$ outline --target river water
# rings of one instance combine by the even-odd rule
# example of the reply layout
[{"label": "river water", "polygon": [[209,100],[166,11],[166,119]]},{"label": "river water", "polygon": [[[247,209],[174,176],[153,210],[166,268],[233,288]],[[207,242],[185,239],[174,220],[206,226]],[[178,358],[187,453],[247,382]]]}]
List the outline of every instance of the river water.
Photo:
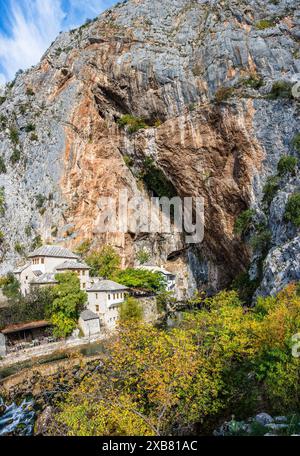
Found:
[{"label": "river water", "polygon": [[[3,400],[0,396],[0,436],[11,435],[28,436],[33,434],[34,426],[36,415],[34,399],[29,397],[24,399],[20,404],[13,403],[9,404],[4,404]],[[65,351],[43,357],[38,360],[16,364],[8,368],[0,369],[0,380],[37,365],[54,363],[67,358],[71,350],[71,349]],[[88,357],[104,352],[104,342],[95,342],[97,343],[85,345],[81,347],[77,347],[77,350],[86,357]],[[177,312],[162,323],[162,327],[167,327],[172,328],[178,326],[182,320],[183,315],[182,312]]]},{"label": "river water", "polygon": [[[24,398],[21,403],[17,403],[5,404],[2,398],[0,396],[0,436],[12,435],[25,436],[29,436],[33,434],[36,413],[34,399],[30,397]],[[67,358],[71,350],[69,350],[64,352],[48,356],[35,361],[30,361],[22,363],[0,370],[0,379],[3,379],[22,371],[22,370],[33,367],[35,365],[50,364]],[[103,352],[104,348],[103,342],[99,342],[93,344],[85,345],[78,349],[79,352],[86,357],[90,357]]]}]

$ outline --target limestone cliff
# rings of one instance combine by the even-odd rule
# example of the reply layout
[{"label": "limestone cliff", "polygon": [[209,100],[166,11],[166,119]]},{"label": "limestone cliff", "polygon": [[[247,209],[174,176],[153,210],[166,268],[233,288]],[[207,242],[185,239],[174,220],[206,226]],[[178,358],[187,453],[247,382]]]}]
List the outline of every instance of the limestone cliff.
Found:
[{"label": "limestone cliff", "polygon": [[[0,151],[6,170],[0,176],[5,198],[0,226],[3,233],[1,271],[6,272],[24,255],[39,234],[44,241],[75,247],[84,239],[92,239],[94,245],[109,242],[115,245],[123,256],[124,264],[134,264],[137,250],[146,247],[152,252],[152,259],[179,273],[180,284],[191,289],[197,285],[209,290],[215,290],[224,286],[252,263],[251,273],[254,279],[257,274],[255,255],[247,243],[234,234],[234,223],[239,214],[251,206],[263,217],[262,190],[268,176],[275,174],[280,156],[297,154],[293,140],[299,129],[299,100],[289,92],[300,76],[300,17],[298,0],[263,1],[189,0],[129,0],[107,11],[98,18],[76,30],[60,34],[37,66],[16,77],[0,99]],[[203,196],[205,200],[205,239],[201,245],[186,246],[180,236],[119,234],[102,236],[97,231],[98,201],[101,196],[115,195],[118,189],[126,188],[130,195],[150,195],[157,190],[143,178],[144,164],[151,157],[155,168],[179,196]],[[299,232],[283,223],[285,203],[272,205],[270,219],[272,237],[263,275],[262,292],[274,291],[290,279],[300,278]],[[296,176],[283,181],[276,198],[287,200],[288,195],[300,186]],[[143,121],[143,128],[123,128],[119,125],[126,114]],[[281,248],[280,271],[275,264]],[[290,263],[289,250],[293,250],[293,267]]]}]

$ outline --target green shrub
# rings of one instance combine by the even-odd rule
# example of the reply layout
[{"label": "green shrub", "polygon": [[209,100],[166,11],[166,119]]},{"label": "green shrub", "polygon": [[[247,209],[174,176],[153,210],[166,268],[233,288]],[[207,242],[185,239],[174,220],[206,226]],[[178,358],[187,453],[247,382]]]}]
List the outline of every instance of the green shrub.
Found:
[{"label": "green shrub", "polygon": [[255,213],[256,212],[252,209],[248,209],[243,212],[237,217],[234,228],[234,233],[241,236],[245,235],[251,227]]},{"label": "green shrub", "polygon": [[277,167],[278,173],[280,176],[284,176],[288,174],[295,174],[295,170],[298,162],[298,160],[296,157],[288,156],[282,156],[280,160]]},{"label": "green shrub", "polygon": [[26,133],[29,133],[35,131],[36,127],[34,124],[30,123],[31,124],[28,124],[25,128]]},{"label": "green shrub", "polygon": [[19,133],[17,129],[13,127],[13,128],[10,129],[10,139],[13,144],[17,145],[19,142]]},{"label": "green shrub", "polygon": [[6,97],[2,96],[0,96],[0,106],[6,101]]},{"label": "green shrub", "polygon": [[274,82],[270,93],[267,98],[273,99],[284,98],[288,99],[292,99],[293,98],[292,93],[292,86],[290,83],[283,81],[276,81],[278,82]]},{"label": "green shrub", "polygon": [[1,187],[0,190],[0,214],[2,217],[5,213],[5,191],[4,187]]},{"label": "green shrub", "polygon": [[7,117],[5,115],[1,114],[0,117],[0,125],[2,129],[6,128],[7,124]]},{"label": "green shrub", "polygon": [[26,91],[26,95],[29,96],[34,96],[35,94],[34,90],[31,88],[27,88]]},{"label": "green shrub", "polygon": [[36,197],[36,206],[39,210],[40,209],[44,206],[44,204],[47,198],[43,195],[39,194]]},{"label": "green shrub", "polygon": [[292,144],[295,149],[299,152],[300,152],[300,133],[297,133],[294,137],[292,141]]},{"label": "green shrub", "polygon": [[274,27],[277,24],[272,20],[268,19],[264,19],[257,22],[256,22],[255,26],[257,30],[263,30]]},{"label": "green shrub", "polygon": [[43,241],[40,235],[37,235],[33,240],[31,247],[32,251],[33,250],[39,249],[38,248],[43,246]]},{"label": "green shrub", "polygon": [[7,171],[4,159],[1,155],[0,157],[0,174],[5,174]]},{"label": "green shrub", "polygon": [[20,150],[19,150],[16,148],[15,148],[10,158],[11,163],[13,164],[17,163],[20,159],[21,155]]},{"label": "green shrub", "polygon": [[256,234],[251,238],[250,243],[251,247],[256,251],[260,251],[264,255],[269,251],[269,247],[271,239],[271,232],[266,229]]},{"label": "green shrub", "polygon": [[279,178],[276,176],[270,176],[267,180],[267,181],[263,189],[263,202],[267,203],[268,207],[270,205],[279,189]]},{"label": "green shrub", "polygon": [[286,221],[289,221],[293,223],[296,227],[300,227],[300,193],[295,193],[289,197],[288,202],[285,209],[285,217]]},{"label": "green shrub", "polygon": [[147,250],[143,249],[141,249],[141,250],[137,252],[137,259],[141,265],[146,263],[150,260],[151,256],[149,252]]},{"label": "green shrub", "polygon": [[124,155],[123,158],[125,163],[128,168],[131,168],[133,166],[134,162],[132,158],[133,157],[131,157],[128,155]]},{"label": "green shrub", "polygon": [[248,78],[249,79],[244,79],[242,82],[243,85],[250,88],[257,89],[261,88],[264,84],[264,83],[263,79],[259,76],[257,75],[253,75]]},{"label": "green shrub", "polygon": [[30,140],[33,141],[38,141],[38,135],[36,133],[32,133],[30,137]]},{"label": "green shrub", "polygon": [[23,255],[25,251],[25,250],[24,246],[20,243],[16,243],[14,247],[16,252],[20,255]]},{"label": "green shrub", "polygon": [[128,132],[131,134],[137,132],[138,130],[147,128],[147,125],[143,119],[134,116],[129,114],[126,114],[121,117],[117,122],[119,126],[124,128],[127,127]]},{"label": "green shrub", "polygon": [[221,103],[227,100],[234,95],[234,88],[230,87],[222,87],[218,89],[215,94],[215,99],[217,103]]},{"label": "green shrub", "polygon": [[27,237],[30,237],[32,233],[32,229],[31,225],[27,225],[25,229],[25,233]]}]

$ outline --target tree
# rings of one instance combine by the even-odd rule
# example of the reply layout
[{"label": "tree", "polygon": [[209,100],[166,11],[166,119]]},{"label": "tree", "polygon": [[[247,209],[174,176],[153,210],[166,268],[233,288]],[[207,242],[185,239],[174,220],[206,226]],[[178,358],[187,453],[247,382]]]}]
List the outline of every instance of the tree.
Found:
[{"label": "tree", "polygon": [[97,370],[68,393],[66,401],[61,403],[54,421],[56,433],[85,436],[110,435],[178,435],[205,431],[205,422],[213,426],[230,410],[234,414],[244,413],[247,417],[263,409],[272,414],[287,414],[300,408],[300,369],[299,358],[294,358],[292,350],[292,337],[300,331],[300,305],[299,286],[291,285],[274,297],[259,298],[255,309],[243,308],[236,292],[222,292],[213,297],[203,299],[200,310],[187,313],[179,327],[167,330],[156,328],[146,323],[130,320],[121,322],[117,336],[108,343],[102,360],[101,371]]},{"label": "tree", "polygon": [[106,279],[109,278],[119,269],[121,261],[120,257],[113,247],[106,244],[100,251],[95,251],[90,254],[86,259],[86,263],[91,267],[90,273],[92,277],[98,276],[102,277]]},{"label": "tree", "polygon": [[2,288],[3,293],[8,299],[12,299],[17,298],[20,296],[20,284],[18,280],[16,278],[13,273],[8,273],[3,283]]},{"label": "tree", "polygon": [[289,197],[285,210],[285,217],[286,221],[289,221],[293,223],[296,227],[300,227],[300,193],[295,193]]},{"label": "tree", "polygon": [[54,277],[59,283],[53,287],[53,295],[54,299],[49,310],[49,315],[54,326],[54,334],[58,337],[68,337],[76,327],[80,313],[83,309],[87,299],[87,296],[85,292],[80,290],[80,281],[76,274],[68,272],[69,273],[58,274]]},{"label": "tree", "polygon": [[47,288],[38,288],[34,289],[24,297],[19,292],[11,294],[9,300],[9,305],[2,310],[0,314],[0,327],[4,327],[11,324],[16,324],[47,319],[49,310],[53,299],[51,286]]},{"label": "tree", "polygon": [[136,269],[128,268],[128,269],[117,271],[112,277],[115,281],[121,284],[130,288],[138,288],[147,290],[155,292],[163,291],[166,286],[165,280],[162,274],[158,272],[153,273],[153,272],[141,269]]},{"label": "tree", "polygon": [[75,253],[76,253],[82,257],[82,258],[86,258],[87,255],[91,247],[92,241],[90,240],[85,240],[75,249]]},{"label": "tree", "polygon": [[141,321],[143,317],[143,310],[141,306],[140,302],[132,297],[128,297],[124,303],[122,305],[120,311],[120,319],[122,322],[129,321]]}]

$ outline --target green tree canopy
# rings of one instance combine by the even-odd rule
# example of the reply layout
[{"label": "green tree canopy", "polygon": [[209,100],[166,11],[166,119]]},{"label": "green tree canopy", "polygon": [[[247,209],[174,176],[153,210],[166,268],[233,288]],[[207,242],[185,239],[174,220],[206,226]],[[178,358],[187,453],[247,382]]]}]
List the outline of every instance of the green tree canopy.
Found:
[{"label": "green tree canopy", "polygon": [[48,313],[54,326],[54,334],[58,337],[68,337],[76,327],[80,312],[82,311],[87,300],[87,296],[85,292],[80,290],[80,283],[79,279],[75,273],[69,272],[68,273],[58,274],[55,277],[58,282],[58,284],[53,287],[53,301]]},{"label": "green tree canopy", "polygon": [[154,273],[150,271],[139,269],[128,268],[128,269],[118,271],[114,274],[112,278],[117,282],[130,288],[139,288],[144,289],[155,292],[162,291],[165,289],[166,285],[163,275],[157,272]]},{"label": "green tree canopy", "polygon": [[124,303],[122,305],[120,309],[120,321],[124,322],[129,321],[141,321],[143,317],[143,310],[141,305],[139,301],[136,299],[132,297],[128,297]]},{"label": "green tree canopy", "polygon": [[86,257],[86,262],[91,268],[90,273],[92,277],[100,276],[106,279],[111,277],[119,268],[121,263],[120,257],[113,247],[109,245],[105,245],[100,251],[95,251]]}]

